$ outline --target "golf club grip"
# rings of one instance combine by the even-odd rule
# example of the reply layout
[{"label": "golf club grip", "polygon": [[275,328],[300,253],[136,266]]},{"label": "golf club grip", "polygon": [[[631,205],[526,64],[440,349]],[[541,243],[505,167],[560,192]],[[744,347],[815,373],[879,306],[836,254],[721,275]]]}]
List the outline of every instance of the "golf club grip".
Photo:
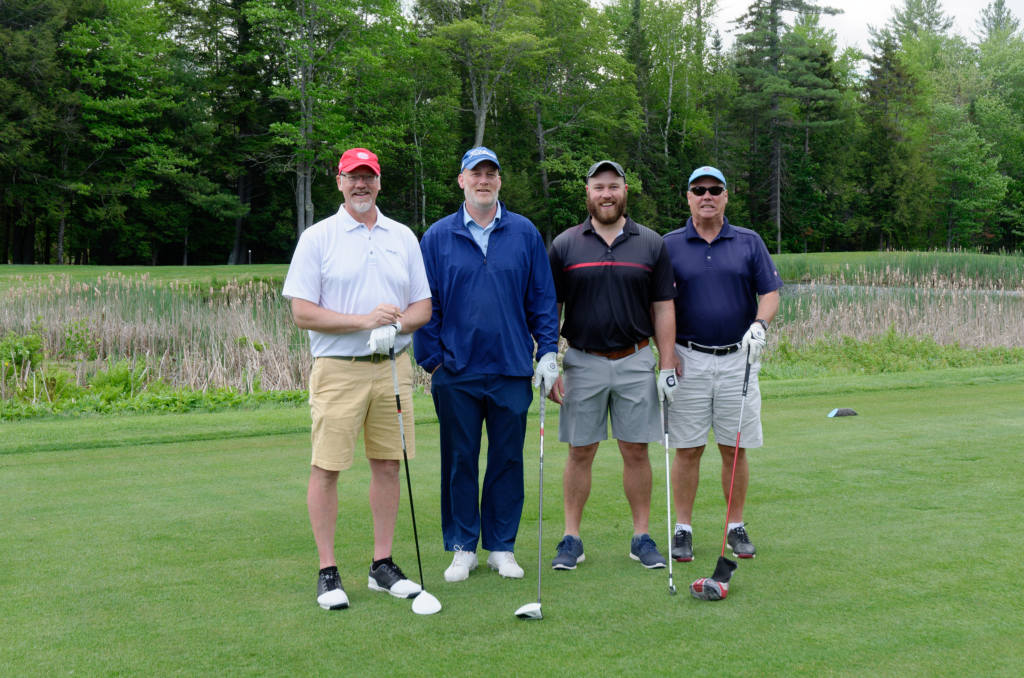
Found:
[{"label": "golf club grip", "polygon": [[743,384],[742,391],[742,395],[744,399],[747,394],[748,389],[751,365],[750,364],[750,350],[748,346],[747,350],[747,354]]}]

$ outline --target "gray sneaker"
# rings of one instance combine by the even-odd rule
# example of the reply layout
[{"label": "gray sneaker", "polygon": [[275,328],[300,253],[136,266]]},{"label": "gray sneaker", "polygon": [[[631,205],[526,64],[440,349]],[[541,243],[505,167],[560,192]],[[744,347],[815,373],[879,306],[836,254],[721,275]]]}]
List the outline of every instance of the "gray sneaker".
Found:
[{"label": "gray sneaker", "polygon": [[692,532],[680,529],[674,533],[671,554],[672,558],[678,562],[690,562],[693,560],[692,537]]},{"label": "gray sneaker", "polygon": [[658,550],[655,543],[647,533],[634,536],[631,541],[630,558],[640,562],[645,568],[650,569],[664,568],[666,565],[666,560]]},{"label": "gray sneaker", "polygon": [[738,558],[755,558],[756,550],[745,530],[742,525],[728,532],[727,538],[727,542],[730,549]]},{"label": "gray sneaker", "polygon": [[580,538],[572,535],[565,535],[557,546],[557,555],[552,561],[552,568],[558,570],[572,570],[576,569],[577,564],[585,560],[582,542]]}]

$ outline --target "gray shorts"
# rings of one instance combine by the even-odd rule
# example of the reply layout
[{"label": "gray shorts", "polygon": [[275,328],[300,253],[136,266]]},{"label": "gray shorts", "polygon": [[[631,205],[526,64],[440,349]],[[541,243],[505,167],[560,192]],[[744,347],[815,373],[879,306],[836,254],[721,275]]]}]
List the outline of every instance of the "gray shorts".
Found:
[{"label": "gray shorts", "polygon": [[[720,357],[682,347],[677,344],[675,349],[683,370],[683,377],[675,391],[668,413],[668,434],[670,447],[685,448],[699,447],[707,443],[709,429],[713,426],[716,443],[728,446],[735,446],[740,412],[745,363],[745,355],[741,350]],[[753,365],[751,369],[746,399],[743,405],[743,419],[740,446],[744,448],[757,448],[763,445],[760,415],[761,401],[758,380],[759,365]]]},{"label": "gray shorts", "polygon": [[608,439],[608,414],[611,413],[612,437],[625,442],[644,443],[653,442],[661,439],[661,427],[656,388],[655,361],[651,347],[647,346],[636,353],[615,361],[571,348],[566,351],[563,362],[563,382],[565,389],[559,424],[559,440],[576,448]]}]

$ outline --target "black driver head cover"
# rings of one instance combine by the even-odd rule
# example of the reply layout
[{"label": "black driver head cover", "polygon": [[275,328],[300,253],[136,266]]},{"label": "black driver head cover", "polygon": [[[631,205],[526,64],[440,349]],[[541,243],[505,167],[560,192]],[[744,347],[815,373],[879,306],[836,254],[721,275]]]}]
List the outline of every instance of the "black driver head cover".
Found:
[{"label": "black driver head cover", "polygon": [[728,583],[730,580],[733,572],[737,567],[737,563],[723,556],[719,556],[714,573],[711,578],[715,581],[722,583]]}]

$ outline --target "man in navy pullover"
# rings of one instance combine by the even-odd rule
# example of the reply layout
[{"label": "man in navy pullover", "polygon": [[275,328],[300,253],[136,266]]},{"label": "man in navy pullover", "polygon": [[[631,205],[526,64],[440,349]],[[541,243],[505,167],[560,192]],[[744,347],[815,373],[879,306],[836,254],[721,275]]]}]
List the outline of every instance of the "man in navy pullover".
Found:
[{"label": "man in navy pullover", "polygon": [[[415,361],[432,376],[431,390],[440,425],[442,527],[445,549],[455,554],[445,574],[446,582],[463,581],[477,565],[477,543],[490,552],[487,564],[504,577],[524,577],[513,553],[523,506],[523,449],[528,409],[532,400],[531,375],[545,396],[557,377],[558,323],[554,285],[543,239],[531,220],[507,210],[498,200],[501,181],[499,160],[492,150],[480,146],[465,153],[458,182],[466,201],[458,211],[434,223],[422,238],[421,247],[432,297],[432,318],[414,336]],[[486,422],[488,437],[487,463],[481,495],[478,485],[482,425]],[[535,342],[538,365],[534,368]]]}]

